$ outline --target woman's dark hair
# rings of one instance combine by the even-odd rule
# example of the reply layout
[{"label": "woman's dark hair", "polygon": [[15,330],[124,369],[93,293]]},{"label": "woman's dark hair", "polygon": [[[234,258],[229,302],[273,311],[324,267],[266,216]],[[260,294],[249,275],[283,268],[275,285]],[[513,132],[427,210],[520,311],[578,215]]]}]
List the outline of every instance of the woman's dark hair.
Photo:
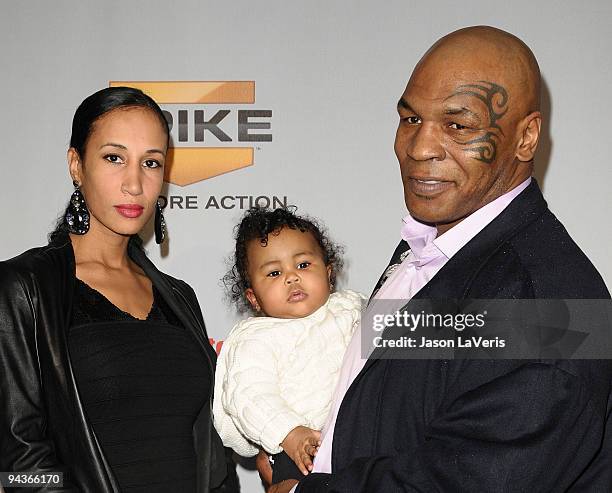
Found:
[{"label": "woman's dark hair", "polygon": [[232,267],[222,279],[228,296],[241,313],[253,311],[244,293],[250,287],[250,281],[248,277],[248,268],[247,247],[250,241],[258,240],[263,247],[267,244],[269,234],[278,235],[282,228],[286,227],[303,232],[310,232],[321,249],[325,265],[331,267],[330,283],[334,286],[336,279],[342,268],[343,261],[341,256],[343,252],[342,247],[329,239],[326,229],[317,221],[312,218],[295,214],[296,207],[291,206],[272,210],[264,207],[253,207],[248,210],[234,230],[234,236],[236,244],[234,254],[230,259]]},{"label": "woman's dark hair", "polygon": [[[74,148],[82,159],[84,159],[86,145],[93,131],[96,121],[104,115],[116,109],[141,108],[148,108],[157,116],[169,140],[169,129],[167,121],[161,109],[153,99],[138,89],[127,87],[110,87],[98,91],[84,99],[77,109],[73,117],[70,147]],[[49,235],[50,242],[60,235],[68,234],[68,228],[64,220],[64,212],[58,219],[55,229]]]},{"label": "woman's dark hair", "polygon": [[78,107],[73,118],[70,146],[78,152],[80,157],[84,159],[85,148],[89,138],[92,133],[95,122],[106,113],[119,108],[129,108],[140,107],[147,108],[153,111],[159,119],[164,130],[169,138],[169,129],[167,121],[161,109],[153,99],[138,89],[127,87],[110,87],[101,90],[87,97]]}]

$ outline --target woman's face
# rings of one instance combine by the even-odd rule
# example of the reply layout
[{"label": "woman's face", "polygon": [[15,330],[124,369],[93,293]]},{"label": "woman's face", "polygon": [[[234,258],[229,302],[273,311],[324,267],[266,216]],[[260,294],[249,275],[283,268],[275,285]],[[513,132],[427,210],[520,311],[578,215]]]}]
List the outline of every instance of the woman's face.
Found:
[{"label": "woman's face", "polygon": [[161,191],[167,147],[167,136],[157,115],[150,109],[139,107],[115,109],[105,114],[95,122],[85,148],[85,156],[80,156],[72,147],[68,152],[68,158],[72,179],[79,183],[90,213],[90,229],[101,233],[128,236],[140,231],[154,212],[157,199]]}]

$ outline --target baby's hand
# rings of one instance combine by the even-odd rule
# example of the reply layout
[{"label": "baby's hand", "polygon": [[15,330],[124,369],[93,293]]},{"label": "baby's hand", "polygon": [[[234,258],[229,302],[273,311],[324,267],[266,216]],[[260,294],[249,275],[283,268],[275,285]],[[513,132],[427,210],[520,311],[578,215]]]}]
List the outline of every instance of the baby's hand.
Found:
[{"label": "baby's hand", "polygon": [[321,432],[302,426],[298,426],[289,432],[281,444],[281,446],[287,455],[292,459],[303,474],[306,475],[311,471],[313,466],[312,459],[315,456],[321,441],[320,442]]}]

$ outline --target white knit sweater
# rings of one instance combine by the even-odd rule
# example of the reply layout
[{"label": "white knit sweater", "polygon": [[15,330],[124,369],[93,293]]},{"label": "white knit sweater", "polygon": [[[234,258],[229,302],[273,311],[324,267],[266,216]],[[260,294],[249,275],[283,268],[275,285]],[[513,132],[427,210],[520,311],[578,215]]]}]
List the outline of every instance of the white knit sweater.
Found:
[{"label": "white knit sweater", "polygon": [[252,317],[236,324],[223,344],[217,363],[215,380],[213,408],[214,424],[225,445],[232,448],[240,455],[249,457],[258,454],[258,446],[273,454],[281,452],[280,443],[293,428],[302,425],[320,431],[328,414],[345,350],[360,319],[363,296],[353,291],[347,290],[331,294],[326,304],[307,317],[296,319],[283,319],[268,317]]}]

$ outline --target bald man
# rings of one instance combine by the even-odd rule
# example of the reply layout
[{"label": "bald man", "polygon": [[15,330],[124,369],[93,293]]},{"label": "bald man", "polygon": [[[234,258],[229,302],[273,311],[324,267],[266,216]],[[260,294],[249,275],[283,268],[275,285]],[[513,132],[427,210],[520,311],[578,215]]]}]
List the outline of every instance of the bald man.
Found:
[{"label": "bald man", "polygon": [[[401,241],[375,291],[375,299],[610,299],[602,278],[549,209],[531,173],[541,127],[539,68],[529,48],[514,35],[489,27],[473,27],[456,31],[439,40],[419,61],[398,104],[399,122],[395,143],[409,216],[404,219]],[[347,350],[330,418],[323,431],[324,440],[315,460],[315,471],[297,484],[297,492],[511,492],[612,491],[612,452],[610,430],[612,367],[611,361],[557,360],[450,360],[362,359],[359,333]],[[272,487],[273,492],[289,491],[298,482],[289,480]]]}]

